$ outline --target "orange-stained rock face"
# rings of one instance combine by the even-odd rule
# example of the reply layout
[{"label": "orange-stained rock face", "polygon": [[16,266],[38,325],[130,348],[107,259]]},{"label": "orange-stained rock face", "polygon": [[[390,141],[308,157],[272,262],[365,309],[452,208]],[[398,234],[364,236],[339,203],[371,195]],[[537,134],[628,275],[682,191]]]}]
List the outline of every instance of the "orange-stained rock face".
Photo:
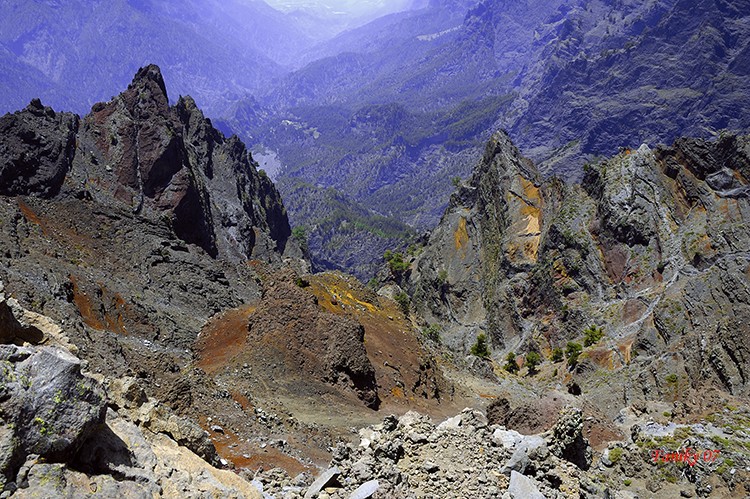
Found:
[{"label": "orange-stained rock face", "polygon": [[454,242],[456,251],[459,252],[464,248],[464,256],[465,254],[465,247],[469,241],[469,237],[467,232],[466,223],[466,218],[461,217],[458,222],[457,226],[454,233]]},{"label": "orange-stained rock face", "polygon": [[343,392],[351,392],[367,406],[377,408],[380,402],[374,371],[364,346],[364,328],[353,319],[325,311],[318,306],[315,296],[295,285],[293,273],[283,272],[273,275],[274,284],[267,288],[263,299],[256,305],[230,311],[212,320],[203,331],[198,343],[201,359],[200,364],[213,373],[225,368],[243,364],[269,366],[262,376],[270,383],[282,379],[302,385],[309,385],[313,392],[315,384],[328,384]]},{"label": "orange-stained rock face", "polygon": [[515,264],[536,264],[541,239],[542,213],[543,201],[540,189],[529,180],[520,175],[514,179],[506,197],[506,201],[508,205],[508,214],[511,224],[507,231],[508,242],[506,248],[506,256]]},{"label": "orange-stained rock face", "polygon": [[[746,362],[747,329],[743,324],[750,320],[750,286],[746,272],[750,235],[745,222],[750,216],[750,188],[745,180],[750,167],[748,138],[727,135],[715,141],[680,139],[672,146],[653,150],[644,145],[588,167],[583,185],[567,185],[556,179],[542,181],[529,161],[523,158],[504,133],[495,134],[472,178],[453,197],[449,208],[413,267],[410,283],[417,309],[427,323],[442,320],[450,347],[467,352],[480,331],[489,333],[497,361],[507,353],[548,352],[574,341],[583,344],[584,331],[591,326],[603,327],[605,337],[583,351],[574,376],[589,380],[603,407],[617,407],[619,392],[657,398],[665,390],[657,385],[644,390],[632,386],[633,369],[670,369],[690,372],[694,383],[718,384],[734,394],[750,394]],[[459,236],[464,225],[476,250],[459,259],[465,245]],[[678,356],[663,363],[658,360],[663,351],[674,351]],[[597,377],[597,371],[608,371],[608,390]],[[465,303],[480,303],[482,310],[470,310]]]},{"label": "orange-stained rock face", "polygon": [[324,273],[310,277],[310,288],[320,307],[335,314],[352,318],[363,326],[366,352],[374,368],[380,397],[384,405],[394,404],[430,410],[445,400],[453,389],[443,376],[437,362],[420,341],[410,322],[406,320],[396,303],[391,300],[377,295],[352,278],[338,273]]}]

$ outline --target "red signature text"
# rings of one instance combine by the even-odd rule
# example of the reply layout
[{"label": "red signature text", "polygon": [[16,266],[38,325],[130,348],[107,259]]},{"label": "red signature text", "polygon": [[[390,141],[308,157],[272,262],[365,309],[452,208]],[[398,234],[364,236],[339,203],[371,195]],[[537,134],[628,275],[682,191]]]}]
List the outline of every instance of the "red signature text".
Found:
[{"label": "red signature text", "polygon": [[706,463],[712,463],[717,459],[721,451],[719,450],[707,450],[700,452],[689,447],[675,452],[669,452],[659,449],[652,450],[651,453],[652,462],[656,463],[660,461],[664,463],[670,462],[681,463],[685,463],[692,467],[696,465],[701,460]]}]

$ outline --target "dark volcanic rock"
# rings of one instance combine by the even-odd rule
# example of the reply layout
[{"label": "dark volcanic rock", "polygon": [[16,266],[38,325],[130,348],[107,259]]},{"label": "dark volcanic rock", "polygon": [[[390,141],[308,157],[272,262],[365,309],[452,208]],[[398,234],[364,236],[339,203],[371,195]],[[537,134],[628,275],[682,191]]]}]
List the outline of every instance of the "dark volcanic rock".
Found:
[{"label": "dark volcanic rock", "polygon": [[[140,69],[126,91],[106,103],[97,103],[81,123],[75,115],[55,112],[35,100],[26,110],[0,118],[0,194],[92,199],[99,204],[126,208],[135,214],[156,221],[168,221],[171,229],[183,241],[199,246],[212,256],[234,261],[243,261],[251,258],[276,259],[286,248],[291,231],[280,196],[268,178],[260,173],[244,145],[235,137],[227,139],[213,127],[189,97],[180,99],[175,107],[170,107],[165,84],[158,67],[152,65]],[[292,249],[294,256],[302,256],[300,251]]]},{"label": "dark volcanic rock", "polygon": [[5,296],[3,283],[0,280],[0,344],[17,344],[20,346],[27,342],[34,344],[38,344],[44,339],[44,333],[34,326],[23,324],[15,317],[12,305],[8,301]]},{"label": "dark volcanic rock", "polygon": [[22,111],[0,117],[0,195],[34,194],[45,197],[51,197],[57,194],[71,165],[75,150],[77,132],[79,124],[78,116],[68,113],[55,113],[51,108],[43,106],[39,100],[35,99]]},{"label": "dark volcanic rock", "polygon": [[[224,405],[196,401],[196,390],[214,390],[213,380],[203,375],[200,387],[183,381],[193,374],[193,345],[204,323],[218,312],[258,300],[262,283],[249,260],[260,260],[277,267],[285,261],[304,265],[304,256],[296,243],[288,240],[291,231],[281,198],[270,180],[258,171],[252,158],[237,137],[227,138],[216,131],[188,96],[170,106],[161,73],[154,65],[141,69],[127,90],[109,102],[96,104],[72,134],[73,156],[67,159],[60,178],[43,177],[29,182],[6,183],[7,178],[23,180],[23,172],[3,170],[0,184],[13,190],[0,198],[0,275],[20,305],[58,320],[92,371],[113,378],[126,375],[137,377],[147,395],[166,398],[182,418],[197,403],[202,416],[218,411],[246,415],[228,400]],[[173,418],[157,430],[212,460],[201,428]],[[15,168],[24,151],[13,149],[15,128],[0,138],[0,163]],[[45,341],[22,323],[2,330],[6,342]],[[33,108],[2,119],[49,121],[52,112]],[[45,164],[42,157],[33,157],[34,164]]]},{"label": "dark volcanic rock", "polygon": [[258,173],[243,144],[234,137],[227,139],[213,127],[189,97],[180,99],[175,107],[170,107],[164,82],[157,66],[147,66],[139,71],[126,91],[109,102],[96,104],[84,119],[79,136],[79,145],[71,173],[66,180],[67,191],[78,197],[90,197],[101,203],[124,205],[137,214],[157,219],[166,215],[176,235],[186,242],[198,245],[211,255],[233,260],[243,260],[255,256],[271,259],[274,252],[282,253],[291,232],[280,197],[268,179]]},{"label": "dark volcanic rock", "polygon": [[[255,297],[258,289],[245,262],[252,257],[280,264],[283,251],[297,259],[304,257],[295,243],[286,244],[291,230],[279,194],[266,176],[260,174],[243,144],[216,131],[190,98],[182,98],[171,108],[159,69],[152,65],[140,70],[127,90],[109,102],[94,105],[91,113],[83,119],[77,136],[73,138],[75,155],[58,194],[48,200],[20,197],[35,192],[29,185],[13,191],[18,197],[0,199],[2,256],[11,274],[5,277],[27,303],[47,304],[52,317],[73,319],[72,338],[86,350],[84,357],[118,373],[133,360],[132,370],[138,372],[152,361],[142,361],[143,353],[131,355],[132,345],[125,348],[113,346],[131,333],[149,342],[137,347],[147,347],[155,340],[169,345],[169,355],[184,357],[203,323],[216,312]],[[22,152],[8,147],[16,135],[0,137],[3,164],[15,165]],[[30,108],[9,118],[17,120],[45,119],[53,111]],[[51,178],[46,180],[50,194],[58,190]],[[85,333],[85,327],[108,334],[92,336]],[[154,366],[165,361],[157,359],[161,354],[153,353]],[[23,172],[5,172],[21,178]],[[205,258],[206,252],[217,259]]]}]

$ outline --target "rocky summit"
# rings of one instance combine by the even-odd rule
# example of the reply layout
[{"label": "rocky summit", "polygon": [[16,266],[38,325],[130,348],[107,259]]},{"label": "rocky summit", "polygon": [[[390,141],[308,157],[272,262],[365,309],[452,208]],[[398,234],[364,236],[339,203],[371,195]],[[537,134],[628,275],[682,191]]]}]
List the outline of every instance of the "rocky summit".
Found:
[{"label": "rocky summit", "polygon": [[171,102],[158,66],[142,67],[126,90],[82,116],[55,111],[35,99],[24,109],[0,119],[0,497],[214,497],[341,498],[742,497],[750,493],[750,418],[749,393],[750,249],[750,137],[723,132],[711,140],[682,138],[670,146],[623,148],[617,156],[588,163],[580,185],[543,177],[503,131],[494,133],[468,181],[459,182],[440,223],[403,253],[389,252],[385,264],[367,285],[341,272],[313,273],[303,238],[293,235],[280,194],[239,139],[219,132],[188,96]]}]

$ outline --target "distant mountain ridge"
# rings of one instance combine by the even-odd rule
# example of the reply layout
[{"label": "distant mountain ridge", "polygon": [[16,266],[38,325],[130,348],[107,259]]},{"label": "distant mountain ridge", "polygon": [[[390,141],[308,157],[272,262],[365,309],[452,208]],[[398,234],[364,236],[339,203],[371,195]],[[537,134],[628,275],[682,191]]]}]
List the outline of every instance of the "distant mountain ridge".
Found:
[{"label": "distant mountain ridge", "polygon": [[93,103],[107,99],[128,83],[131,76],[140,66],[156,62],[171,82],[174,95],[192,95],[209,115],[218,115],[230,102],[248,94],[258,92],[274,78],[298,64],[300,51],[319,40],[333,35],[317,29],[322,21],[318,19],[298,19],[273,9],[261,1],[188,0],[184,1],[124,0],[83,2],[79,0],[56,2],[10,0],[0,5],[0,113],[21,108],[33,98],[39,97],[56,108],[85,114]]},{"label": "distant mountain ridge", "polygon": [[[742,131],[749,127],[750,63],[749,1],[699,0],[604,1],[600,0],[511,1],[436,0],[412,3],[409,10],[391,14],[327,40],[316,19],[283,14],[258,1],[157,2],[149,0],[83,3],[12,2],[0,6],[0,109],[15,110],[39,95],[44,103],[84,114],[95,101],[107,100],[144,62],[157,61],[172,84],[172,95],[190,94],[228,136],[236,132],[251,149],[269,152],[283,168],[278,177],[294,225],[305,226],[313,238],[312,252],[322,251],[315,241],[330,241],[318,228],[358,225],[371,250],[352,255],[330,246],[320,254],[320,261],[343,262],[362,278],[383,247],[402,248],[408,243],[400,237],[383,237],[375,227],[383,215],[404,228],[390,234],[424,231],[436,224],[457,181],[468,176],[493,130],[506,129],[520,149],[535,161],[543,175],[556,174],[567,180],[581,180],[583,163],[617,152],[618,148],[669,142],[681,134],[708,138],[723,129]],[[335,196],[349,206],[332,221],[322,204],[317,212],[297,203],[307,201],[296,188],[302,184],[339,191]]]},{"label": "distant mountain ridge", "polygon": [[[487,0],[480,2],[432,2],[424,9],[391,15],[344,34],[322,46],[321,54],[332,54],[282,78],[271,92],[254,100],[251,121],[238,112],[230,113],[225,125],[248,141],[275,152],[284,166],[278,179],[281,191],[291,179],[337,189],[351,201],[424,230],[435,224],[452,190],[453,177],[465,178],[479,158],[492,130],[506,129],[519,147],[535,161],[544,175],[556,174],[567,180],[581,180],[584,162],[615,153],[618,148],[669,142],[682,135],[709,137],[724,128],[741,131],[749,129],[750,1],[729,3],[721,0],[580,1],[526,2]],[[317,218],[293,218],[293,223],[315,227]],[[294,200],[290,200],[290,214],[298,211]],[[338,45],[348,47],[346,52],[335,52]]]}]

